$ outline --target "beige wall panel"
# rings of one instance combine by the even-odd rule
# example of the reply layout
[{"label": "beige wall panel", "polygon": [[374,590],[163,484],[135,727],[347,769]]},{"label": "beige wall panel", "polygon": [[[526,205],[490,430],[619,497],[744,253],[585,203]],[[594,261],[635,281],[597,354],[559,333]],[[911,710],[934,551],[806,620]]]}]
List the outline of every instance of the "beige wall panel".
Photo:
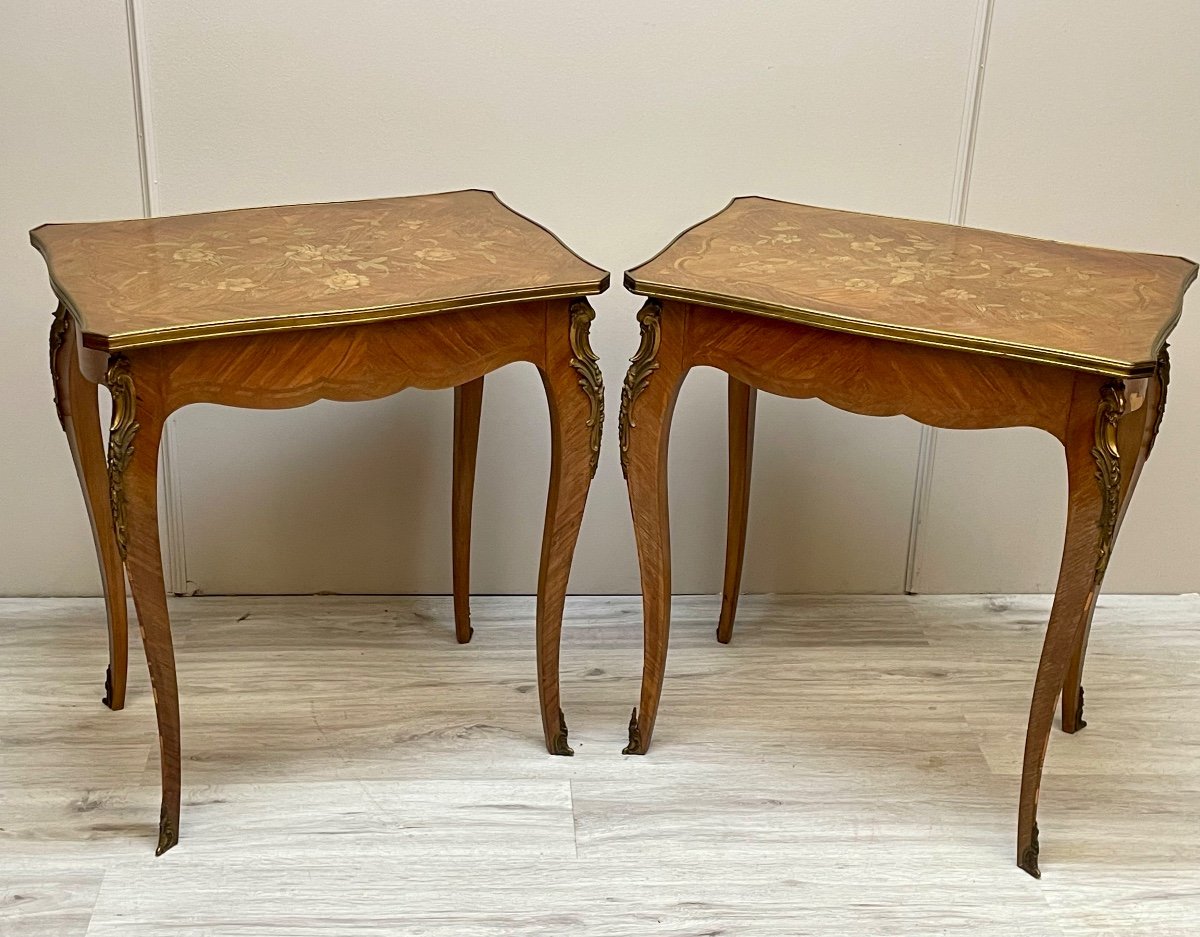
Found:
[{"label": "beige wall panel", "polygon": [[[663,3],[355,3],[338,9],[314,2],[224,3],[149,5],[146,27],[161,211],[169,213],[257,204],[370,197],[475,186],[495,189],[511,205],[550,226],[588,259],[617,272],[644,260],[682,228],[716,211],[733,195],[750,193],[941,220],[949,210],[976,11],[974,4],[946,2],[754,5]],[[189,577],[202,591],[446,591],[451,394],[412,394],[352,408],[325,404],[285,415],[186,410],[177,419]],[[774,401],[763,405],[747,585],[755,590],[888,592],[901,590],[918,432],[909,422],[859,419],[812,403]],[[475,590],[485,592],[533,591],[548,461],[545,401],[534,371],[517,366],[491,378],[485,395],[475,533]],[[681,398],[672,458],[677,590],[717,591],[723,538],[725,467],[723,378],[710,372],[693,374]],[[629,592],[638,589],[628,509],[616,457],[616,405],[626,360],[637,345],[636,300],[619,288],[598,299],[594,342],[609,384],[606,448],[589,504],[571,585],[575,592]]]},{"label": "beige wall panel", "polygon": [[[1195,114],[1200,92],[1200,61],[1193,40],[1200,26],[1200,8],[1185,2],[1146,4],[1004,0],[996,6],[969,205],[969,224],[1112,247],[1200,257],[1200,122]],[[1065,468],[1058,443],[1031,430],[939,434],[931,509],[922,532],[918,590],[928,592],[1053,590],[1065,516]],[[1193,415],[1200,402],[1200,294],[1194,288],[1172,342],[1172,379],[1164,430],[1144,473],[1119,539],[1104,587],[1113,592],[1191,592],[1200,588],[1200,552],[1196,548],[1200,509],[1193,482],[1200,459],[1200,424]]]},{"label": "beige wall panel", "polygon": [[99,594],[100,580],[82,498],[64,436],[56,420],[47,357],[47,336],[55,304],[40,256],[29,246],[28,229],[45,222],[136,216],[142,211],[124,4],[115,0],[75,0],[49,6],[24,3],[5,4],[3,15],[5,46],[0,62],[0,277],[5,310],[0,318],[0,341],[6,356],[0,374],[3,439],[0,466],[0,594]]}]

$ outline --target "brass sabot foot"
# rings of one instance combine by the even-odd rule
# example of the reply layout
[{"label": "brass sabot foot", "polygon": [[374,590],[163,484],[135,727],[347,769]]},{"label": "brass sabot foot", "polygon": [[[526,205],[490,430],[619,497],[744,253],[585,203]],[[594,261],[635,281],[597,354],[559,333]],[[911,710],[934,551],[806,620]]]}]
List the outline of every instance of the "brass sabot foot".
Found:
[{"label": "brass sabot foot", "polygon": [[553,736],[550,749],[551,754],[562,756],[573,756],[574,750],[568,746],[568,729],[563,712],[560,708],[559,713],[559,728],[557,733]]},{"label": "brass sabot foot", "polygon": [[1019,867],[1037,880],[1041,878],[1041,874],[1039,866],[1039,855],[1040,851],[1039,838],[1039,831],[1036,821],[1034,822],[1031,844],[1023,850],[1018,863]]},{"label": "brass sabot foot", "polygon": [[160,856],[177,844],[179,836],[177,825],[168,814],[164,806],[160,814],[159,835],[155,855]]},{"label": "brass sabot foot", "polygon": [[632,712],[629,727],[629,740],[627,745],[622,751],[623,754],[641,755],[645,754],[640,731],[637,708],[635,707]]}]

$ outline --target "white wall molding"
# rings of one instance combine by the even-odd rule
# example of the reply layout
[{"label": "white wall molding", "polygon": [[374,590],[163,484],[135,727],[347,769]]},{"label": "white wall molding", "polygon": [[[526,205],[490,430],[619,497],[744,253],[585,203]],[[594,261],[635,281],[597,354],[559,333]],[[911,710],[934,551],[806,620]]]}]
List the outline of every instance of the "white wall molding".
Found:
[{"label": "white wall molding", "polygon": [[[949,216],[950,223],[961,225],[966,223],[968,204],[995,0],[978,0],[976,24],[973,39],[971,68],[965,90],[963,112]],[[908,548],[905,571],[905,591],[910,594],[918,591],[920,571],[924,553],[921,535],[930,504],[938,433],[936,428],[923,425],[919,440]]]}]

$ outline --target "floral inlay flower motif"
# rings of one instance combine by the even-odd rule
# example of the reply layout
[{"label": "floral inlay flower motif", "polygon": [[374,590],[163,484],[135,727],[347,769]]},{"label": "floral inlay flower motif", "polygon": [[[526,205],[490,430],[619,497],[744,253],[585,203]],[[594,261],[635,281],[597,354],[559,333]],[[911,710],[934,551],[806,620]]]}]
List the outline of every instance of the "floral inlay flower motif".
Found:
[{"label": "floral inlay flower motif", "polygon": [[333,290],[353,290],[370,285],[370,279],[365,275],[353,273],[342,268],[337,268],[333,275],[325,278],[323,282]]},{"label": "floral inlay flower motif", "polygon": [[333,245],[327,244],[317,247],[311,244],[303,244],[299,245],[289,245],[285,256],[300,263],[337,262],[357,259],[353,253],[344,245]]},{"label": "floral inlay flower motif", "polygon": [[952,288],[941,291],[939,295],[946,298],[950,299],[967,301],[977,299],[976,294],[971,293],[966,290],[957,288]]},{"label": "floral inlay flower motif", "polygon": [[880,238],[872,234],[864,239],[850,242],[850,249],[862,252],[874,252],[882,250],[880,245],[892,242],[895,239],[889,238]]},{"label": "floral inlay flower motif", "polygon": [[220,259],[214,251],[206,248],[204,243],[196,243],[189,247],[177,249],[172,256],[174,260],[186,263],[199,264],[206,264],[214,266],[220,265]]},{"label": "floral inlay flower motif", "polygon": [[794,263],[794,261],[781,259],[774,259],[765,261],[747,261],[738,264],[738,268],[761,274],[770,274],[775,272]]},{"label": "floral inlay flower motif", "polygon": [[243,292],[255,288],[256,284],[250,278],[232,278],[219,281],[216,285],[216,289],[234,292]]},{"label": "floral inlay flower motif", "polygon": [[1035,263],[1026,263],[1016,271],[1024,276],[1037,278],[1054,276],[1052,272],[1042,267]]},{"label": "floral inlay flower motif", "polygon": [[414,256],[423,261],[432,262],[445,262],[454,260],[459,256],[455,252],[444,248],[436,247],[427,248],[414,252]]}]

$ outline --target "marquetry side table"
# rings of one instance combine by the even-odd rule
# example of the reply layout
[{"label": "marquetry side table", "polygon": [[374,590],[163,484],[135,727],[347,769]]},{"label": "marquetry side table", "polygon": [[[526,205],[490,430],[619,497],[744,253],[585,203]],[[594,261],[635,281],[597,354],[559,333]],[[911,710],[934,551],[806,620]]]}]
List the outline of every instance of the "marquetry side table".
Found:
[{"label": "marquetry side table", "polygon": [[[49,338],[57,411],[68,439],[85,497],[103,576],[111,654],[105,701],[114,710],[124,706],[127,644],[123,571],[127,569],[152,681],[159,732],[163,794],[157,855],[177,843],[181,782],[178,692],[160,552],[156,490],[159,445],[164,423],[173,411],[196,402],[263,408],[299,407],[321,399],[348,401],[380,398],[410,387],[456,389],[452,525],[456,636],[469,641],[468,572],[471,502],[484,374],[515,361],[531,361],[540,371],[550,405],[551,466],[536,610],[538,686],[545,742],[551,754],[571,755],[559,700],[559,638],[569,569],[591,479],[596,470],[603,420],[603,381],[588,338],[593,312],[584,297],[605,290],[609,277],[574,254],[546,230],[509,209],[490,192],[471,190],[426,196],[265,208],[114,222],[42,226],[31,233],[32,244],[44,255],[59,304]],[[96,388],[102,382],[113,395],[111,431],[104,456]]]},{"label": "marquetry side table", "polygon": [[742,564],[756,389],[794,398],[816,397],[847,411],[871,415],[903,415],[945,429],[1035,426],[1055,436],[1065,446],[1069,483],[1067,527],[1062,565],[1035,683],[1027,730],[1019,807],[1017,853],[1019,867],[1039,877],[1036,809],[1044,759],[1057,698],[1061,692],[1065,731],[1082,728],[1082,668],[1092,614],[1117,532],[1162,420],[1168,376],[1166,338],[1180,316],[1183,293],[1196,276],[1196,265],[1182,258],[1110,251],[944,225],[822,209],[759,198],[739,198],[718,214],[680,235],[656,257],[625,275],[628,288],[649,298],[639,314],[642,341],[624,382],[619,425],[622,466],[628,482],[643,588],[645,647],[640,707],[634,710],[626,753],[646,753],[660,701],[669,630],[670,566],[666,473],[669,427],[677,393],[690,367],[710,365],[729,374],[730,485],[725,586],[717,638],[726,643],[731,637]]}]

